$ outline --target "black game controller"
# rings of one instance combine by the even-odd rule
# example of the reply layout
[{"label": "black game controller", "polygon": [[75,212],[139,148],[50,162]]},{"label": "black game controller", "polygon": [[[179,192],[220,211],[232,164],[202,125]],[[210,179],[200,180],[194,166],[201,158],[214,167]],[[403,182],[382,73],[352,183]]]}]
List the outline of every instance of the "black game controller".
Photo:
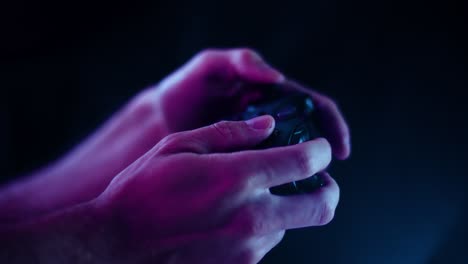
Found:
[{"label": "black game controller", "polygon": [[[268,114],[274,117],[276,125],[274,130],[268,138],[255,148],[262,149],[283,146],[292,145],[311,140],[320,136],[317,126],[315,126],[316,122],[314,104],[311,98],[306,94],[297,92],[291,93],[282,92],[280,87],[275,86],[270,88],[266,88],[272,91],[267,97],[256,103],[248,106],[245,112],[236,115],[231,119],[238,120],[247,120],[259,116]],[[290,195],[311,192],[324,185],[323,180],[316,175],[314,175],[303,180],[288,183],[270,188],[270,193],[278,195]]]}]

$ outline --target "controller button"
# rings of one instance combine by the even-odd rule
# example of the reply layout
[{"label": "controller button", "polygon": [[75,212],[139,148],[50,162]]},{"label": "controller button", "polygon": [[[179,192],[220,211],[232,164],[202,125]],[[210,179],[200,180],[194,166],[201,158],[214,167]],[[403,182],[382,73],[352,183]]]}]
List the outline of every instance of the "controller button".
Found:
[{"label": "controller button", "polygon": [[272,136],[277,137],[279,136],[280,132],[278,129],[274,129],[273,133],[272,131]]},{"label": "controller button", "polygon": [[312,113],[315,109],[314,103],[313,102],[311,98],[307,97],[306,99],[305,97],[304,104],[304,113],[308,115],[308,114]]},{"label": "controller button", "polygon": [[297,111],[296,107],[292,106],[289,106],[282,108],[277,111],[276,116],[278,119],[282,120],[289,119],[295,116],[295,115]]},{"label": "controller button", "polygon": [[246,112],[253,113],[257,111],[256,109],[258,109],[254,106],[248,106],[248,109],[247,107]]},{"label": "controller button", "polygon": [[310,138],[309,133],[307,129],[304,125],[298,125],[294,130],[290,137],[288,145],[298,144],[309,140]]}]

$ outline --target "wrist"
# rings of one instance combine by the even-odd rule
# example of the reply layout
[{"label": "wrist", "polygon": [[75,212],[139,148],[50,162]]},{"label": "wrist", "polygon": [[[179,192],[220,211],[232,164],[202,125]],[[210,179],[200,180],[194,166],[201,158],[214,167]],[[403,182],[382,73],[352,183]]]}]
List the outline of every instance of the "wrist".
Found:
[{"label": "wrist", "polygon": [[32,175],[24,176],[18,180],[0,188],[0,225],[15,224],[19,224],[40,219],[49,214],[91,200],[93,197],[84,192],[96,189],[90,183],[84,182],[80,182],[80,171],[68,169],[62,166],[62,161],[59,162],[39,170]]},{"label": "wrist", "polygon": [[94,263],[113,262],[112,256],[111,252],[119,252],[114,249],[116,239],[107,226],[107,219],[106,214],[99,210],[96,206],[94,202],[88,202],[51,214],[17,224],[4,225],[0,226],[0,263],[28,263],[32,262],[47,263]]},{"label": "wrist", "polygon": [[49,204],[43,199],[45,194],[48,190],[44,192],[40,182],[36,176],[25,176],[17,181],[0,187],[0,225],[12,224],[18,224],[30,219],[36,218],[49,212]]},{"label": "wrist", "polygon": [[134,99],[85,141],[61,159],[42,169],[9,185],[0,187],[0,224],[5,223],[20,222],[33,218],[37,218],[52,212],[92,200],[101,194],[116,175],[154,146],[157,142],[168,134],[166,123],[154,96],[154,89],[147,89]]}]

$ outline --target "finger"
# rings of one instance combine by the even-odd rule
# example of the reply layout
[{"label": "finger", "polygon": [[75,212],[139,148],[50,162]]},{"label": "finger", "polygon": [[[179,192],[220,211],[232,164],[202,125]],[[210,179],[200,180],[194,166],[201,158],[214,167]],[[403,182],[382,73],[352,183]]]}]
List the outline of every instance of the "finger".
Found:
[{"label": "finger", "polygon": [[195,73],[196,76],[205,76],[206,78],[215,80],[220,79],[233,81],[238,80],[256,83],[278,83],[286,80],[283,74],[271,66],[254,50],[247,48],[239,48],[235,49],[208,49],[201,52],[194,56],[180,71],[180,75],[184,75],[188,72]]},{"label": "finger", "polygon": [[241,151],[227,155],[222,153],[210,159],[215,159],[217,164],[225,170],[230,172],[234,175],[238,175],[239,182],[247,182],[249,187],[256,188],[260,187],[263,188],[268,187],[268,188],[286,183],[303,179],[325,169],[329,164],[331,160],[331,149],[327,140],[323,138],[319,138],[314,140],[294,145],[260,150]]},{"label": "finger", "polygon": [[255,252],[254,261],[253,263],[257,263],[270,251],[277,245],[279,244],[284,237],[285,233],[285,230],[279,230],[281,231],[276,231],[272,233],[265,235],[253,238],[251,242],[252,246],[252,247],[256,249],[254,252]]},{"label": "finger", "polygon": [[160,154],[168,154],[184,152],[189,152],[203,154],[222,152],[229,152],[241,149],[252,148],[267,138],[272,132],[274,125],[274,120],[270,115],[265,115],[245,121],[222,121],[208,126],[193,130],[171,134],[160,142],[155,148]]},{"label": "finger", "polygon": [[205,50],[196,55],[187,65],[184,70],[185,73],[187,71],[199,73],[195,75],[205,76],[209,79],[217,80],[236,81],[243,81],[255,83],[278,83],[284,81],[285,79],[284,75],[264,61],[260,55],[254,50],[247,48],[239,48],[226,50],[220,49],[211,49]]},{"label": "finger", "polygon": [[336,207],[339,200],[339,188],[335,181],[326,173],[319,173],[320,176],[326,184],[322,187],[311,193],[288,196],[278,196],[270,194],[268,191],[259,195],[252,201],[239,208],[233,218],[230,228],[242,236],[259,236],[280,230],[291,229],[312,226],[319,226],[327,224],[333,219]]},{"label": "finger", "polygon": [[319,126],[324,135],[330,142],[335,157],[339,159],[345,159],[349,157],[351,151],[350,136],[349,128],[342,114],[333,100],[317,92],[311,90],[291,80],[286,80],[284,84],[285,89],[300,91],[310,95],[314,102],[318,118]]},{"label": "finger", "polygon": [[[232,99],[237,96],[242,96],[251,90],[255,96],[244,98],[240,100],[249,103],[253,100],[262,96],[266,90],[260,84],[282,83],[285,79],[284,75],[266,63],[257,52],[247,48],[225,50],[221,49],[208,49],[200,52],[191,59],[171,75],[163,80],[156,86],[158,93],[169,93],[174,86],[189,86],[188,93],[185,98],[207,93],[214,98],[218,97],[227,97]],[[215,89],[206,90],[206,87],[215,87]],[[236,105],[236,110],[241,111]],[[217,89],[220,87],[224,87],[224,89]],[[193,84],[203,84],[197,86]]]},{"label": "finger", "polygon": [[235,68],[238,75],[240,79],[250,81],[256,83],[278,83],[282,82],[286,79],[283,74],[271,66],[263,59],[259,53],[251,49],[247,48],[241,48],[229,51],[229,58],[231,65]]},{"label": "finger", "polygon": [[287,196],[282,196],[270,195],[271,200],[270,205],[270,212],[266,212],[272,216],[279,220],[280,218],[278,229],[288,229],[312,226],[319,226],[327,224],[333,219],[339,199],[339,187],[335,180],[326,172],[322,172],[318,175],[325,181],[325,185],[312,193],[306,194]]}]

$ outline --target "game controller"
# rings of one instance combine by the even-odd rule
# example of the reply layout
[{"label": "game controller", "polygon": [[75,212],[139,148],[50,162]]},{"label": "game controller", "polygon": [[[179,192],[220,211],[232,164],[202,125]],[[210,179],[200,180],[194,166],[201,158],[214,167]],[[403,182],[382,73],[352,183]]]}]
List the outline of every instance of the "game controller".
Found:
[{"label": "game controller", "polygon": [[[233,120],[245,120],[264,115],[271,115],[275,120],[275,128],[271,135],[264,141],[255,148],[262,149],[283,146],[292,145],[311,140],[320,136],[317,126],[315,108],[312,99],[307,94],[296,92],[283,92],[279,86],[268,88],[272,92],[260,101],[248,106],[247,110],[232,117]],[[323,180],[316,174],[305,179],[288,183],[270,188],[271,193],[277,195],[291,195],[312,192],[324,185]]]}]

